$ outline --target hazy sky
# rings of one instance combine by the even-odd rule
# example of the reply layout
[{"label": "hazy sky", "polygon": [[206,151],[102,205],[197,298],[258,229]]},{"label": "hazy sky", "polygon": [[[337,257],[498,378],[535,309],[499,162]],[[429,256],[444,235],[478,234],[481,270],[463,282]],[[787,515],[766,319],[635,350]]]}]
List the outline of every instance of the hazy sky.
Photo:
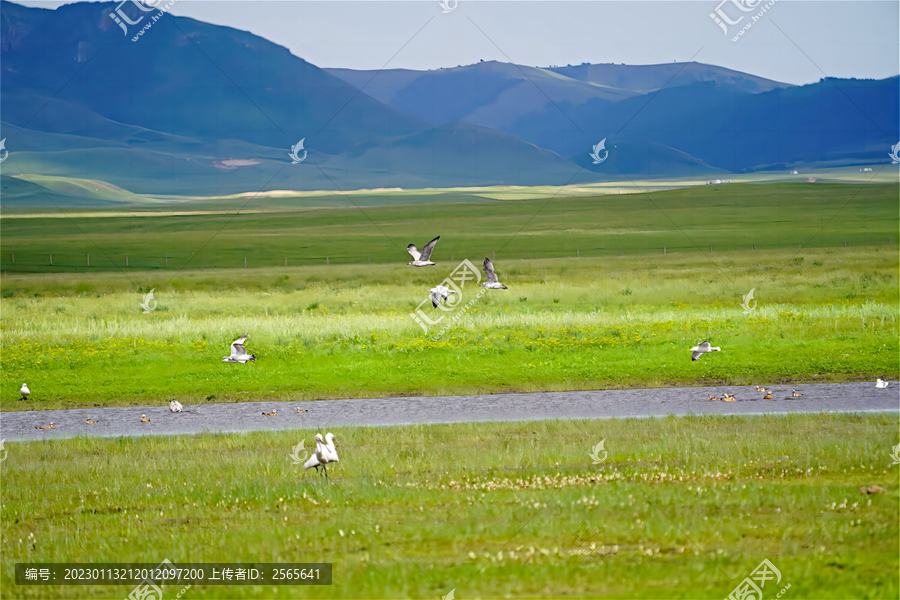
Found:
[{"label": "hazy sky", "polygon": [[[824,77],[886,78],[900,73],[900,2],[773,0],[715,0],[693,1],[502,1],[459,1],[455,9],[445,14],[436,0],[383,1],[213,0],[177,0],[170,13],[250,31],[290,49],[293,53],[321,67],[430,69],[493,60],[536,66],[595,63],[649,64],[693,60],[722,66],[789,83],[809,83]],[[732,21],[743,15],[741,23],[730,26],[727,37],[709,15],[719,7]],[[736,43],[730,38],[768,3],[769,8]],[[57,0],[21,0],[18,4],[50,8],[69,3]],[[744,13],[735,4],[744,1],[756,7]]]}]

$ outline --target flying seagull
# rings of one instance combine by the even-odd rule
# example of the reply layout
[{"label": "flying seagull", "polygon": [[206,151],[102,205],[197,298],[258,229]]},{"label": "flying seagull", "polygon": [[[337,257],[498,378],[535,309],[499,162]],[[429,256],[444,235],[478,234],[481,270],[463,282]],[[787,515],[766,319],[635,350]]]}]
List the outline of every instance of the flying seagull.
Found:
[{"label": "flying seagull", "polygon": [[457,292],[445,286],[439,285],[435,287],[428,290],[431,292],[431,300],[434,308],[438,308],[437,307],[440,302],[441,298],[446,302],[450,294],[456,294]]},{"label": "flying seagull", "polygon": [[23,383],[21,388],[20,389],[20,393],[23,397],[20,399],[27,400],[30,393],[30,389],[27,387],[26,383]]},{"label": "flying seagull", "polygon": [[691,360],[694,361],[699,359],[704,353],[708,353],[714,351],[719,351],[722,349],[719,347],[712,347],[708,341],[703,341],[696,346],[691,349],[692,353]]},{"label": "flying seagull", "polygon": [[490,259],[486,257],[483,264],[483,270],[487,278],[486,282],[480,284],[480,286],[490,289],[508,289],[507,287],[499,282]]},{"label": "flying seagull", "polygon": [[440,237],[440,235],[428,242],[420,253],[414,244],[409,244],[407,250],[414,260],[407,263],[409,265],[419,267],[431,266],[437,264],[430,260],[433,249]]},{"label": "flying seagull", "polygon": [[886,388],[889,386],[889,382],[887,381],[882,377],[883,378],[878,378],[876,382],[876,388]]},{"label": "flying seagull", "polygon": [[174,413],[177,412],[182,412],[183,408],[182,404],[175,400],[171,400],[169,406],[170,411]]},{"label": "flying seagull", "polygon": [[256,355],[248,354],[243,344],[248,339],[249,335],[246,334],[235,341],[231,344],[231,355],[223,358],[223,362],[234,363],[245,363],[249,361],[256,361]]}]

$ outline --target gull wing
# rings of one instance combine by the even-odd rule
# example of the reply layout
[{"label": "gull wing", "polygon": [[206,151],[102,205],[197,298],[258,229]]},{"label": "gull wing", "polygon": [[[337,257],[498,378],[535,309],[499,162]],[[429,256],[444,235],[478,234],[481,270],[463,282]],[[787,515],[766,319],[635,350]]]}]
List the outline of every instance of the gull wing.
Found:
[{"label": "gull wing", "polygon": [[696,352],[692,352],[691,359],[693,361],[698,360],[703,354],[702,352],[698,352],[694,351]]},{"label": "gull wing", "polygon": [[433,250],[437,242],[441,238],[438,236],[430,241],[423,249],[421,255],[421,260],[425,261],[429,261]]},{"label": "gull wing", "polygon": [[431,300],[434,308],[437,308],[438,305],[441,297],[441,294],[436,290],[431,292]]},{"label": "gull wing", "polygon": [[483,270],[487,278],[487,282],[497,283],[498,280],[496,275],[491,261],[486,257],[483,264]]},{"label": "gull wing", "polygon": [[407,248],[408,253],[412,256],[414,261],[418,261],[420,259],[421,253],[419,252],[414,244],[409,244]]},{"label": "gull wing", "polygon": [[231,357],[236,357],[246,355],[247,353],[246,349],[242,344],[248,339],[249,335],[245,335],[234,341],[231,345]]}]

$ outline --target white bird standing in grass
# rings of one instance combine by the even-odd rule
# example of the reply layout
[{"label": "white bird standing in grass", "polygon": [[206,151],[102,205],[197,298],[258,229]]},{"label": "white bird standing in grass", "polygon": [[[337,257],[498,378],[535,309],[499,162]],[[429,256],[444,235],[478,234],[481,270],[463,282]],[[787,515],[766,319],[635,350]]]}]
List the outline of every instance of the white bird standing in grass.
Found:
[{"label": "white bird standing in grass", "polygon": [[20,393],[23,397],[20,399],[27,400],[30,393],[30,390],[26,384],[27,383],[23,383],[21,388],[20,389]]},{"label": "white bird standing in grass", "polygon": [[721,347],[712,347],[708,341],[703,341],[696,346],[691,348],[692,354],[691,360],[693,361],[697,360],[705,353],[716,351],[721,351]]},{"label": "white bird standing in grass", "polygon": [[235,363],[240,363],[244,364],[249,361],[256,361],[256,355],[248,354],[243,344],[248,339],[249,335],[246,334],[235,341],[231,344],[231,352],[230,356],[224,357],[222,362]]},{"label": "white bird standing in grass", "polygon": [[334,444],[334,435],[328,432],[323,440],[322,434],[316,434],[315,438],[316,446],[315,452],[304,465],[305,470],[315,467],[317,471],[321,465],[327,479],[327,470],[326,465],[331,462],[340,462]]},{"label": "white bird standing in grass", "polygon": [[483,270],[487,278],[486,282],[480,284],[480,286],[490,289],[508,289],[507,287],[499,282],[494,270],[491,260],[486,257],[483,263]]},{"label": "white bird standing in grass", "polygon": [[183,408],[182,404],[175,400],[171,400],[169,406],[170,411],[174,413],[177,412],[182,412]]},{"label": "white bird standing in grass", "polygon": [[437,308],[442,298],[446,302],[449,296],[449,295],[458,293],[456,291],[449,288],[446,286],[438,285],[433,288],[429,289],[431,300],[434,308]]},{"label": "white bird standing in grass", "polygon": [[882,378],[878,378],[876,382],[876,388],[883,389],[883,388],[887,388],[889,386],[889,382],[884,380],[883,377]]},{"label": "white bird standing in grass", "polygon": [[440,238],[440,235],[428,242],[420,253],[414,244],[409,244],[407,248],[409,254],[413,257],[413,261],[407,263],[408,266],[422,267],[435,265],[437,263],[431,262],[430,258],[435,245]]}]

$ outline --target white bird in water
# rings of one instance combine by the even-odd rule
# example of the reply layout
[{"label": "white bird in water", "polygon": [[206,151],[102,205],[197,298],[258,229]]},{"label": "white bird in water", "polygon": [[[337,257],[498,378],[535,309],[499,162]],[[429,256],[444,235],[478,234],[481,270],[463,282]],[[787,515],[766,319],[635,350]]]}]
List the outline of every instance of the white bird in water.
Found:
[{"label": "white bird in water", "polygon": [[20,393],[23,397],[20,399],[27,400],[30,393],[30,389],[28,387],[26,383],[23,383],[21,388],[20,389]]},{"label": "white bird in water", "polygon": [[322,434],[316,434],[315,438],[316,444],[316,451],[304,465],[304,469],[316,468],[316,471],[321,466],[327,479],[327,471],[326,464],[333,462],[340,462],[334,444],[334,435],[328,432],[323,440]]},{"label": "white bird in water", "polygon": [[712,347],[708,341],[703,341],[696,346],[691,349],[692,353],[691,360],[693,361],[697,360],[705,353],[716,351],[721,351],[721,347]]},{"label": "white bird in water", "polygon": [[446,286],[439,285],[435,287],[428,290],[431,292],[431,298],[433,306],[436,308],[440,302],[441,298],[446,302],[449,296],[449,295],[458,293],[456,291],[451,289]]},{"label": "white bird in water", "polygon": [[480,286],[490,289],[509,289],[504,285],[499,282],[494,270],[491,260],[485,257],[483,265],[483,270],[487,278],[486,282],[480,284]]},{"label": "white bird in water", "polygon": [[883,389],[883,388],[887,388],[889,386],[889,382],[884,380],[883,378],[878,378],[876,382],[876,388]]},{"label": "white bird in water", "polygon": [[174,413],[177,412],[182,412],[183,408],[182,404],[175,400],[171,400],[169,406],[170,411]]},{"label": "white bird in water", "polygon": [[430,260],[433,249],[440,237],[438,236],[426,244],[420,253],[414,244],[409,244],[407,248],[408,253],[412,256],[414,260],[407,263],[407,265],[419,267],[431,266],[436,264]]},{"label": "white bird in water", "polygon": [[256,361],[256,355],[248,354],[243,344],[248,339],[249,335],[246,334],[235,341],[231,344],[231,355],[223,358],[223,362],[234,363],[245,363],[249,361]]}]

